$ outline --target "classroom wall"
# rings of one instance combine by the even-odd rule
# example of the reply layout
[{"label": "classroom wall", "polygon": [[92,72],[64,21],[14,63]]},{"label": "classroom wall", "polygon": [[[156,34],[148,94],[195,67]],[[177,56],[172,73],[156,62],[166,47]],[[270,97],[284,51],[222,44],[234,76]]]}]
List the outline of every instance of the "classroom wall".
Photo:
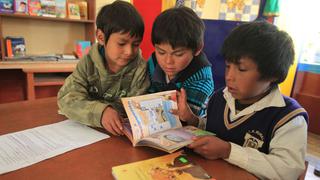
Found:
[{"label": "classroom wall", "polygon": [[[313,38],[313,35],[317,33],[320,27],[320,24],[318,23],[319,15],[318,11],[319,7],[317,1],[310,0],[303,3],[303,8],[301,8],[301,1],[281,0],[283,1],[279,1],[280,5],[280,15],[276,20],[277,25],[283,30],[284,30],[290,34],[294,42],[296,55],[295,59],[294,64],[290,69],[288,76],[285,82],[280,85],[282,92],[287,95],[294,95],[292,92],[293,89],[296,89],[295,84],[300,84],[304,82],[299,82],[299,80],[304,80],[297,77],[295,77],[297,69],[298,62],[301,57],[299,57],[307,44],[307,40]],[[313,100],[318,101],[314,97]],[[281,7],[286,7],[282,9]],[[308,102],[310,104],[312,103]]]},{"label": "classroom wall", "polygon": [[[107,5],[105,4],[109,4],[115,1],[116,0],[96,0],[96,13],[97,15],[102,6]],[[129,2],[133,0],[124,0],[122,1],[126,1]]]}]

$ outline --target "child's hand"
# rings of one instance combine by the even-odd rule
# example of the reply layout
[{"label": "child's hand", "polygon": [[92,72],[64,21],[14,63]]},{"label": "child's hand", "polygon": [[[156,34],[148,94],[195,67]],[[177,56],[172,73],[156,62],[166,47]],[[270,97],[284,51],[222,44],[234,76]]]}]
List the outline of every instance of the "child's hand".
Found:
[{"label": "child's hand", "polygon": [[117,111],[110,106],[108,106],[104,111],[102,117],[102,124],[103,126],[106,130],[114,135],[123,135],[123,131],[122,133],[123,128],[121,122],[122,122],[122,118]]},{"label": "child's hand", "polygon": [[211,160],[222,158],[224,159],[229,157],[231,149],[231,144],[228,142],[221,140],[221,139],[214,136],[202,136],[198,137],[195,137],[193,140],[195,141],[188,146],[188,147],[192,149],[199,154],[208,159],[213,159]]},{"label": "child's hand", "polygon": [[171,112],[172,113],[176,115],[178,115],[180,120],[186,122],[190,125],[198,126],[197,125],[198,123],[198,119],[196,115],[194,115],[189,106],[187,103],[187,97],[186,92],[182,87],[180,92],[177,91],[176,97],[178,109],[172,109]]}]

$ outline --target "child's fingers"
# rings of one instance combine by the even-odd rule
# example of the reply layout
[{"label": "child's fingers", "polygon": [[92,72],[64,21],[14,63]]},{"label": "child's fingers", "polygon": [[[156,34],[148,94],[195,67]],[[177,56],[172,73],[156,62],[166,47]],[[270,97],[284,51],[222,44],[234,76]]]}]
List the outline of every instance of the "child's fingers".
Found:
[{"label": "child's fingers", "polygon": [[112,125],[108,122],[109,123],[104,123],[103,125],[105,129],[109,132],[114,135],[117,135],[117,133],[113,130]]},{"label": "child's fingers", "polygon": [[183,102],[187,102],[187,95],[185,89],[181,88],[181,90],[179,96],[179,100],[181,100]]},{"label": "child's fingers", "polygon": [[171,100],[176,101],[177,101],[177,92],[173,93],[171,93]]},{"label": "child's fingers", "polygon": [[195,139],[193,143],[191,143],[188,147],[193,149],[196,148],[203,146],[207,144],[207,139],[204,137],[199,137]]},{"label": "child's fingers", "polygon": [[113,122],[112,125],[113,129],[117,132],[118,135],[122,135],[123,134],[122,129],[123,129],[120,119],[115,118],[112,122]]}]

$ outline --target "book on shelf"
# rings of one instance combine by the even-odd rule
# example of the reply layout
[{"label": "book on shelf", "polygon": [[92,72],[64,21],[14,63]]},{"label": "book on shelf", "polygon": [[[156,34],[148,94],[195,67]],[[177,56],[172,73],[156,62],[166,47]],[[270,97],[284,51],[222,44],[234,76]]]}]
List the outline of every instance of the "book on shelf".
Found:
[{"label": "book on shelf", "polygon": [[29,15],[34,16],[41,16],[41,5],[40,0],[28,0],[29,7],[28,5],[28,7]]},{"label": "book on shelf", "polygon": [[80,17],[82,19],[83,19],[87,20],[88,18],[88,6],[86,1],[81,1],[77,2],[77,3],[79,7]]},{"label": "book on shelf", "polygon": [[23,60],[40,61],[51,61],[68,60],[78,60],[74,55],[64,54],[47,54],[43,55],[29,55],[14,57],[5,57],[5,60]]},{"label": "book on shelf", "polygon": [[56,17],[56,4],[55,0],[40,0],[41,8],[41,15],[47,17]]},{"label": "book on shelf", "polygon": [[56,0],[56,16],[60,18],[65,18],[66,16],[66,0]]},{"label": "book on shelf", "polygon": [[5,38],[6,52],[6,56],[10,58],[11,57],[18,57],[25,56],[26,54],[26,50],[25,41],[23,37],[15,37],[9,36]]},{"label": "book on shelf", "polygon": [[28,0],[14,0],[14,12],[20,14],[28,14]]},{"label": "book on shelf", "polygon": [[80,58],[87,54],[89,51],[91,46],[91,42],[90,41],[86,41],[78,40],[77,42],[76,40],[75,49],[75,53],[78,58]]},{"label": "book on shelf", "polygon": [[14,0],[0,0],[0,13],[13,13],[14,11]]},{"label": "book on shelf", "polygon": [[204,135],[214,135],[213,133],[190,126],[182,126],[182,125],[178,117],[170,112],[171,109],[177,109],[177,104],[175,100],[174,102],[176,91],[173,91],[167,91],[156,93],[132,97],[121,98],[122,103],[128,116],[128,120],[124,122],[123,121],[124,133],[127,136],[134,146],[148,146],[171,153],[191,143],[193,137]]},{"label": "book on shelf", "polygon": [[73,19],[81,19],[80,14],[80,9],[78,4],[73,2],[68,2],[67,5],[67,10],[68,18]]},{"label": "book on shelf", "polygon": [[140,161],[126,164],[112,167],[112,174],[115,179],[120,180],[124,180],[128,179],[133,180],[145,180],[166,179],[186,180],[201,179],[209,179],[213,180],[213,178],[199,165],[195,163],[190,159],[188,155],[184,154],[182,150],[178,152],[158,157]]}]

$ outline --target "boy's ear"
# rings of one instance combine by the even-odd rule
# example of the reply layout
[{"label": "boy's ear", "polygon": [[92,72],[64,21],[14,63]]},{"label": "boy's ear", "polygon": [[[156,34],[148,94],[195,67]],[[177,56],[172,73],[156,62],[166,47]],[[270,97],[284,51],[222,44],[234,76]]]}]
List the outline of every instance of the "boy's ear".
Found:
[{"label": "boy's ear", "polygon": [[105,36],[103,32],[101,31],[103,30],[97,29],[96,32],[96,37],[99,44],[103,46],[104,44],[105,46]]},{"label": "boy's ear", "polygon": [[202,41],[201,44],[200,44],[198,49],[195,51],[194,56],[198,56],[201,52],[204,46],[204,44]]}]

